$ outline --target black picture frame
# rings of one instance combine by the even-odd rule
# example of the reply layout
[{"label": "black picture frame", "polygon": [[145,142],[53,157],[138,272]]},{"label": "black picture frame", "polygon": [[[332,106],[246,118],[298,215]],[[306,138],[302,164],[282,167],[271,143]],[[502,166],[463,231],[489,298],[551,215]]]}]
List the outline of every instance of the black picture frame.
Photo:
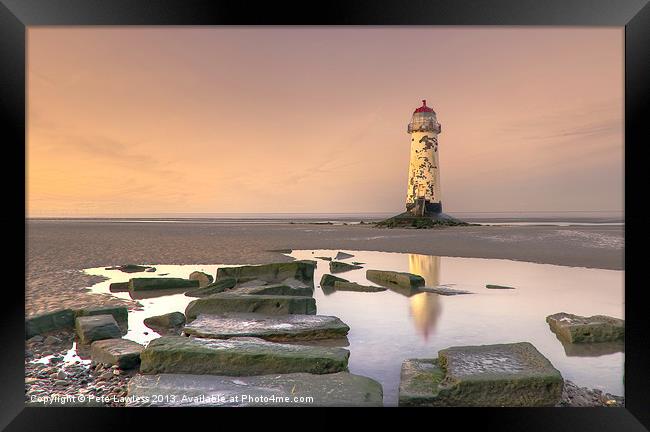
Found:
[{"label": "black picture frame", "polygon": [[[252,2],[228,0],[0,0],[0,108],[3,121],[2,142],[9,163],[1,170],[6,204],[2,216],[3,222],[11,227],[25,217],[25,175],[26,117],[25,70],[26,26],[156,25],[400,25],[625,26],[625,195],[626,252],[644,237],[641,218],[644,195],[633,195],[633,186],[648,184],[641,174],[641,153],[648,142],[647,124],[650,89],[650,7],[647,0],[388,0],[332,0],[317,3],[271,2]],[[439,409],[435,411],[419,409],[386,409],[362,412],[360,421],[381,420],[388,414],[406,427],[416,427],[414,420],[428,421],[429,427],[439,427],[449,420],[455,429],[475,420],[484,428],[502,430],[618,430],[648,430],[650,426],[650,382],[647,334],[650,324],[642,296],[646,288],[640,280],[642,255],[627,252],[625,256],[626,315],[625,408],[602,408]],[[306,422],[292,422],[295,413],[266,411],[252,416],[249,410],[212,410],[164,409],[142,410],[135,409],[67,408],[53,409],[24,407],[24,293],[16,290],[17,284],[8,285],[3,310],[0,395],[0,426],[9,430],[89,430],[124,428],[133,429],[154,420],[171,421],[190,414],[196,427],[203,421],[224,427],[223,418],[234,416],[249,427],[253,421],[278,423],[278,419],[286,419],[285,427],[345,422],[338,416],[303,408],[300,414],[307,415]],[[19,246],[10,248],[5,264],[10,269],[22,268]],[[16,242],[20,244],[20,228],[6,231],[16,233]],[[26,241],[22,235],[24,256],[27,260]]]}]

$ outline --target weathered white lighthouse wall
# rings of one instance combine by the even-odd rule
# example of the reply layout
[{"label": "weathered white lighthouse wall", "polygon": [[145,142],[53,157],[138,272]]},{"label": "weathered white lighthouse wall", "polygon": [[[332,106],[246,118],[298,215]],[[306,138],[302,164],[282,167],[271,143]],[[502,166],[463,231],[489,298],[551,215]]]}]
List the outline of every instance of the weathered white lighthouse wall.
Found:
[{"label": "weathered white lighthouse wall", "polygon": [[413,132],[411,135],[411,146],[409,170],[409,178],[407,186],[407,205],[415,202],[417,198],[423,198],[432,203],[441,203],[441,197],[438,152],[438,145],[437,134],[433,132]]}]

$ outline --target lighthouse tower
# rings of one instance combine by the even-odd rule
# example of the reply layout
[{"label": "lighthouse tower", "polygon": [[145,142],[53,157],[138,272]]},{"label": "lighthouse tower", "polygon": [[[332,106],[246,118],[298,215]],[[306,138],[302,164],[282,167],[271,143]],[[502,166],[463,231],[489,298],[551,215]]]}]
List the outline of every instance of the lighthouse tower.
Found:
[{"label": "lighthouse tower", "polygon": [[407,213],[417,217],[431,216],[435,218],[442,213],[442,207],[437,135],[441,133],[441,125],[437,121],[436,114],[434,110],[426,105],[426,100],[422,100],[423,105],[415,110],[407,129],[411,139],[409,173],[407,189],[406,206]]}]

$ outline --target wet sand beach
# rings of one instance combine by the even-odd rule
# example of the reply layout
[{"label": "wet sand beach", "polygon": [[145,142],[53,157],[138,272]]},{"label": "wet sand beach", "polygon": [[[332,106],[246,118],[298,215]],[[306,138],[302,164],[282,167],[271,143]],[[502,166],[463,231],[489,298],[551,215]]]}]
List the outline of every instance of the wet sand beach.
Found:
[{"label": "wet sand beach", "polygon": [[[417,296],[388,292],[355,299],[352,292],[330,296],[322,289],[315,293],[322,314],[340,317],[352,327],[346,346],[355,353],[349,371],[381,382],[385,406],[396,406],[403,352],[412,358],[423,358],[447,346],[504,342],[499,335],[508,333],[513,340],[530,340],[561,369],[566,380],[559,406],[623,406],[624,398],[609,393],[624,394],[618,382],[623,362],[618,351],[599,357],[571,357],[540,318],[573,303],[575,296],[592,296],[598,310],[584,309],[587,314],[604,311],[620,317],[620,310],[610,304],[612,296],[621,295],[623,289],[616,275],[604,273],[593,279],[595,270],[561,267],[542,269],[528,262],[595,269],[623,270],[624,225],[528,225],[529,221],[507,221],[521,224],[445,227],[430,229],[390,229],[350,220],[338,222],[269,220],[123,220],[27,220],[26,316],[59,309],[123,304],[131,309],[127,339],[145,344],[158,335],[142,324],[142,315],[167,313],[174,308],[183,310],[190,298],[163,297],[181,305],[164,301],[108,293],[108,278],[123,280],[126,274],[113,274],[104,268],[128,263],[159,267],[151,273],[139,273],[134,276],[168,275],[185,278],[190,271],[199,270],[214,274],[216,265],[255,264],[313,258],[345,249],[372,268],[418,273],[433,285],[440,283],[440,267],[445,267],[446,282],[470,284],[473,290],[481,290],[486,281],[503,280],[519,287],[514,298],[505,293],[482,293],[457,301],[424,293]],[[136,372],[93,363],[75,349],[73,331],[60,331],[26,341],[26,402],[39,404],[39,398],[51,394],[86,395],[107,399],[99,405],[124,406],[127,386]],[[358,312],[349,310],[349,304],[369,301],[380,312],[359,318]],[[519,313],[505,321],[498,315],[483,314],[504,304],[519,308]],[[464,312],[480,317],[484,325],[465,332],[465,322],[455,322]],[[377,347],[389,347],[396,354],[369,361]],[[355,282],[366,283],[363,266],[360,274],[344,273]],[[552,305],[534,296],[554,292]],[[318,281],[326,269],[321,268],[313,279]],[[535,304],[534,314],[523,305]],[[385,338],[387,327],[396,337]],[[191,269],[177,265],[201,265]],[[465,258],[484,258],[497,260],[469,260]],[[438,338],[428,339],[438,329]],[[514,306],[518,297],[525,303]],[[509,327],[517,321],[516,332]],[[499,329],[484,332],[480,328]]]},{"label": "wet sand beach", "polygon": [[235,221],[227,223],[201,220],[158,222],[78,220],[28,220],[27,227],[26,315],[60,308],[105,304],[123,304],[133,308],[136,303],[98,294],[91,294],[85,289],[102,279],[84,274],[80,270],[85,268],[133,263],[140,264],[253,264],[292,260],[276,250],[289,249],[334,249],[383,251],[472,258],[498,258],[549,264],[617,270],[622,270],[624,265],[624,226],[480,226],[450,227],[428,230],[375,228],[371,225],[334,225],[315,223],[264,222],[258,223]]}]

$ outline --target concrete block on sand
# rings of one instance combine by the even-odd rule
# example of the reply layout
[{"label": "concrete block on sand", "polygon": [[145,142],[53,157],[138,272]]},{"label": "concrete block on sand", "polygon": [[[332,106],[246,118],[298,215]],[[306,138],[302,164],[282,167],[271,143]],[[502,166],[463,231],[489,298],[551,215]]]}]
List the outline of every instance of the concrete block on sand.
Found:
[{"label": "concrete block on sand", "polygon": [[312,315],[316,314],[316,305],[314,297],[292,296],[258,295],[241,295],[233,293],[220,293],[195,300],[189,303],[185,310],[185,314],[188,321],[192,321],[200,314],[217,314],[227,312],[243,312],[269,314],[273,315],[296,314],[307,314]]},{"label": "concrete block on sand", "polygon": [[200,315],[191,323],[185,326],[183,330],[186,334],[198,337],[224,339],[235,337],[256,337],[272,341],[312,340],[346,337],[350,328],[337,317],[314,315],[266,315],[255,313],[225,313],[218,315]]},{"label": "concrete block on sand", "polygon": [[178,374],[138,375],[129,381],[127,406],[200,406],[207,407],[258,406],[315,406],[320,407],[335,406],[383,406],[383,393],[381,384],[369,378],[344,372],[339,372],[325,375],[302,373],[263,375],[242,377]]},{"label": "concrete block on sand", "polygon": [[71,309],[64,309],[35,315],[33,315],[25,319],[26,339],[48,332],[57,330],[74,328],[75,324],[75,312]]},{"label": "concrete block on sand", "polygon": [[103,306],[101,307],[92,307],[79,309],[75,310],[75,316],[78,317],[83,316],[106,315],[112,315],[115,319],[122,330],[124,331],[128,329],[128,309],[123,306]]},{"label": "concrete block on sand", "polygon": [[173,373],[200,374],[239,376],[304,372],[318,374],[346,371],[350,351],[340,348],[283,344],[270,342],[254,338],[209,339],[178,336],[164,336],[150,342],[141,355],[141,363],[140,372],[144,374]]},{"label": "concrete block on sand", "polygon": [[553,406],[560,400],[564,383],[560,372],[554,368],[552,364],[528,342],[521,343],[473,346],[453,347],[440,351],[438,359],[407,359],[402,366],[399,399],[399,406]]},{"label": "concrete block on sand", "polygon": [[91,359],[97,363],[108,365],[116,365],[121,369],[128,369],[137,368],[140,363],[140,355],[144,346],[133,341],[125,339],[107,339],[95,341],[91,345]]},{"label": "concrete block on sand", "polygon": [[81,344],[89,344],[97,340],[120,338],[122,335],[120,327],[112,315],[96,315],[92,316],[84,316],[76,318],[76,332],[80,340]]}]

